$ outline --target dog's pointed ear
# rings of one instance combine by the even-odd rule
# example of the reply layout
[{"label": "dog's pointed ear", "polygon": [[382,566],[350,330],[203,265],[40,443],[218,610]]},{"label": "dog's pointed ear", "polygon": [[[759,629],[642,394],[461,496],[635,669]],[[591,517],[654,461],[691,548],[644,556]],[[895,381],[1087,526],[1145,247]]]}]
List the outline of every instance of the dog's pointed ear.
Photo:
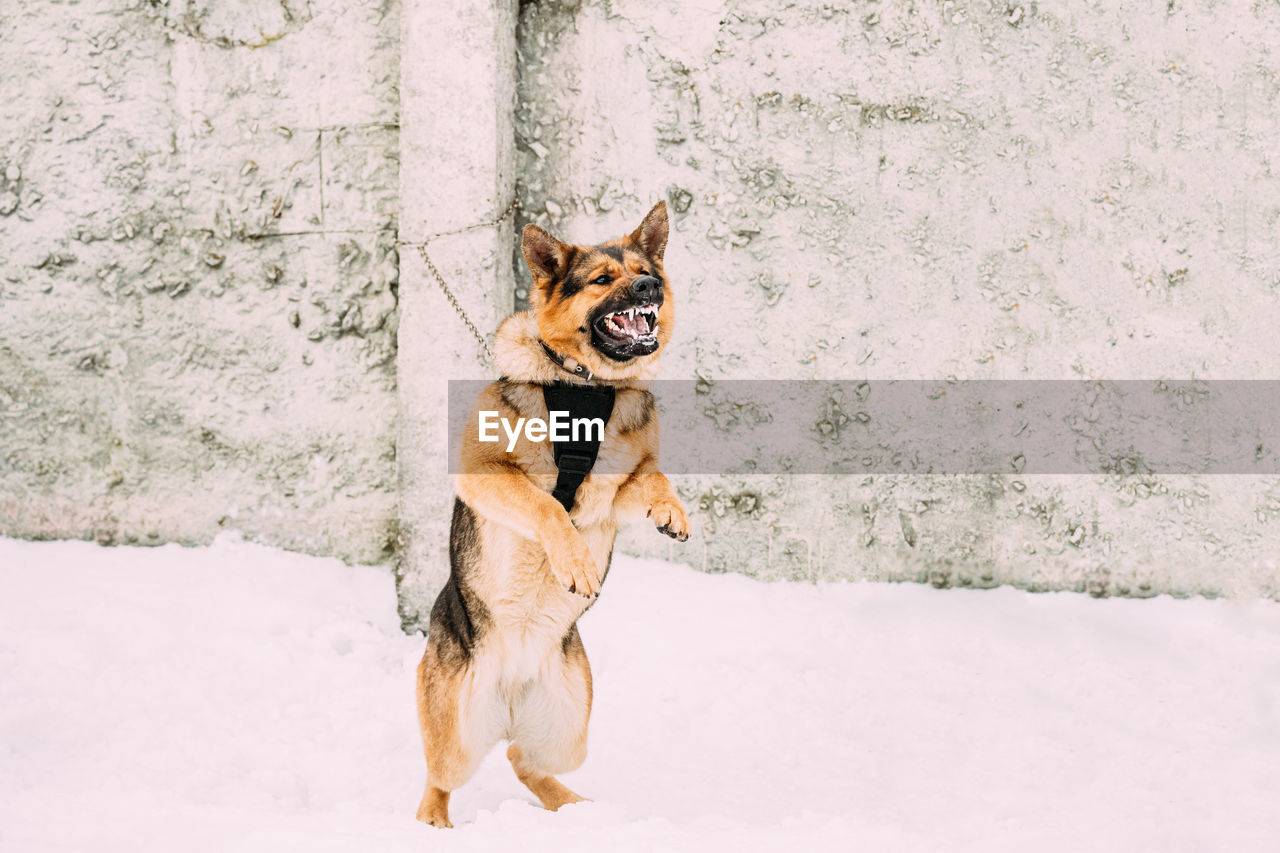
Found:
[{"label": "dog's pointed ear", "polygon": [[630,239],[654,260],[661,263],[667,242],[669,229],[667,211],[665,201],[659,201],[648,213],[639,227],[630,235]]},{"label": "dog's pointed ear", "polygon": [[541,228],[531,223],[525,225],[522,234],[522,252],[533,276],[535,286],[541,287],[553,281],[565,271],[569,254],[569,247]]}]

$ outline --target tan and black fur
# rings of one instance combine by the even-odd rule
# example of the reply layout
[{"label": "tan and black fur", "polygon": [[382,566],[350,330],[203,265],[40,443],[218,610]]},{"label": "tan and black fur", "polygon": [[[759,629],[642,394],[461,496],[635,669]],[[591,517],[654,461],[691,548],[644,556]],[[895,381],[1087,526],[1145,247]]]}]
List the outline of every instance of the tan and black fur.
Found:
[{"label": "tan and black fur", "polygon": [[[669,230],[665,205],[659,202],[630,236],[593,247],[567,245],[532,224],[524,228],[521,248],[532,273],[531,310],[513,315],[499,327],[494,350],[503,378],[487,387],[476,403],[464,435],[450,540],[451,575],[432,610],[427,648],[418,670],[418,708],[429,775],[417,818],[438,827],[449,827],[449,793],[465,783],[489,749],[502,738],[510,742],[507,754],[519,779],[551,810],[582,799],[553,777],[579,767],[585,758],[592,689],[590,666],[575,622],[597,597],[610,563],[616,533],[622,521],[651,519],[657,530],[682,541],[689,537],[689,518],[667,479],[657,468],[658,426],[652,395],[646,388],[673,328],[674,304],[662,263]],[[514,450],[477,440],[479,410],[494,410],[506,417],[548,417],[542,386],[558,381],[606,383],[615,387],[615,403],[593,471],[579,489],[570,513],[550,494],[558,477],[550,442],[519,441]],[[656,303],[656,325],[643,338],[613,335],[615,311],[641,303],[651,312]],[[586,367],[590,381],[572,372],[575,363]]]}]

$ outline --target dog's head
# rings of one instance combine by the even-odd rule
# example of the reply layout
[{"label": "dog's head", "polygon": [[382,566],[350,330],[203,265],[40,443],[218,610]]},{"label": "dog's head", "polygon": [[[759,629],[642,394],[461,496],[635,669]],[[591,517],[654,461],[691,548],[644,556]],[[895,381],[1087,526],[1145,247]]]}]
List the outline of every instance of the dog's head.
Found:
[{"label": "dog's head", "polygon": [[659,202],[629,236],[594,246],[567,245],[533,224],[524,226],[521,249],[532,273],[531,301],[543,342],[558,354],[575,359],[603,378],[629,378],[657,359],[658,351],[669,341],[674,323],[674,307],[670,287],[663,268],[663,256],[669,232],[665,202]]}]

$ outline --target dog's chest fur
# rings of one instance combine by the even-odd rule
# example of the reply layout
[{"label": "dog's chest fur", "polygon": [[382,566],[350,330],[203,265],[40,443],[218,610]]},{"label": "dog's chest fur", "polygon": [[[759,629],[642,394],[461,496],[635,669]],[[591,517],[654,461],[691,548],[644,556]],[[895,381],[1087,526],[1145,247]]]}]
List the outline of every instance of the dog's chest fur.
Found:
[{"label": "dog's chest fur", "polygon": [[[547,565],[547,555],[540,545],[493,520],[479,517],[477,527],[483,569],[467,573],[466,584],[477,595],[487,612],[487,623],[473,653],[490,664],[484,668],[502,683],[517,684],[535,676],[552,654],[559,654],[567,633],[591,602],[560,587]],[[647,445],[634,439],[639,429],[646,427],[653,416],[653,399],[647,390],[619,389],[599,450],[596,465],[579,488],[570,516],[605,576],[620,523],[614,501],[618,491],[645,458]],[[551,443],[521,441],[513,452],[516,463],[544,492],[553,490],[558,475]],[[541,385],[507,380],[498,383],[502,403],[520,417],[548,417]]]},{"label": "dog's chest fur", "polygon": [[[614,408],[607,424],[594,467],[578,490],[570,517],[580,529],[613,518],[613,502],[619,488],[636,469],[649,451],[648,444],[636,440],[639,431],[648,426],[654,415],[654,397],[649,391],[635,388],[616,389]],[[558,474],[551,442],[531,442],[522,440],[516,446],[512,460],[543,490],[549,492],[554,488]],[[503,380],[498,383],[501,400],[508,416],[549,418],[542,385]]]}]

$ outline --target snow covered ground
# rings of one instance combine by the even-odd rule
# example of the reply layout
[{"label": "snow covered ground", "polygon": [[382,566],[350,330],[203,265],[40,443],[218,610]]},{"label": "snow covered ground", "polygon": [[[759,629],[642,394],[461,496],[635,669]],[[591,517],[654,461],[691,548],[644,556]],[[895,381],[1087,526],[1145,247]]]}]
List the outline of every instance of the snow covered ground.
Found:
[{"label": "snow covered ground", "polygon": [[850,850],[1276,850],[1280,826],[1280,604],[1193,600],[1093,600],[1079,595],[935,590],[924,586],[763,584],[735,576],[708,576],[674,565],[618,557],[600,602],[581,623],[597,687],[589,758],[567,783],[595,801],[548,814],[535,806],[497,749],[453,801],[454,830],[432,830],[413,819],[425,772],[416,726],[412,675],[424,641],[398,632],[392,580],[384,570],[289,554],[223,537],[210,548],[105,549],[89,544],[0,541],[0,851],[355,851]]}]

